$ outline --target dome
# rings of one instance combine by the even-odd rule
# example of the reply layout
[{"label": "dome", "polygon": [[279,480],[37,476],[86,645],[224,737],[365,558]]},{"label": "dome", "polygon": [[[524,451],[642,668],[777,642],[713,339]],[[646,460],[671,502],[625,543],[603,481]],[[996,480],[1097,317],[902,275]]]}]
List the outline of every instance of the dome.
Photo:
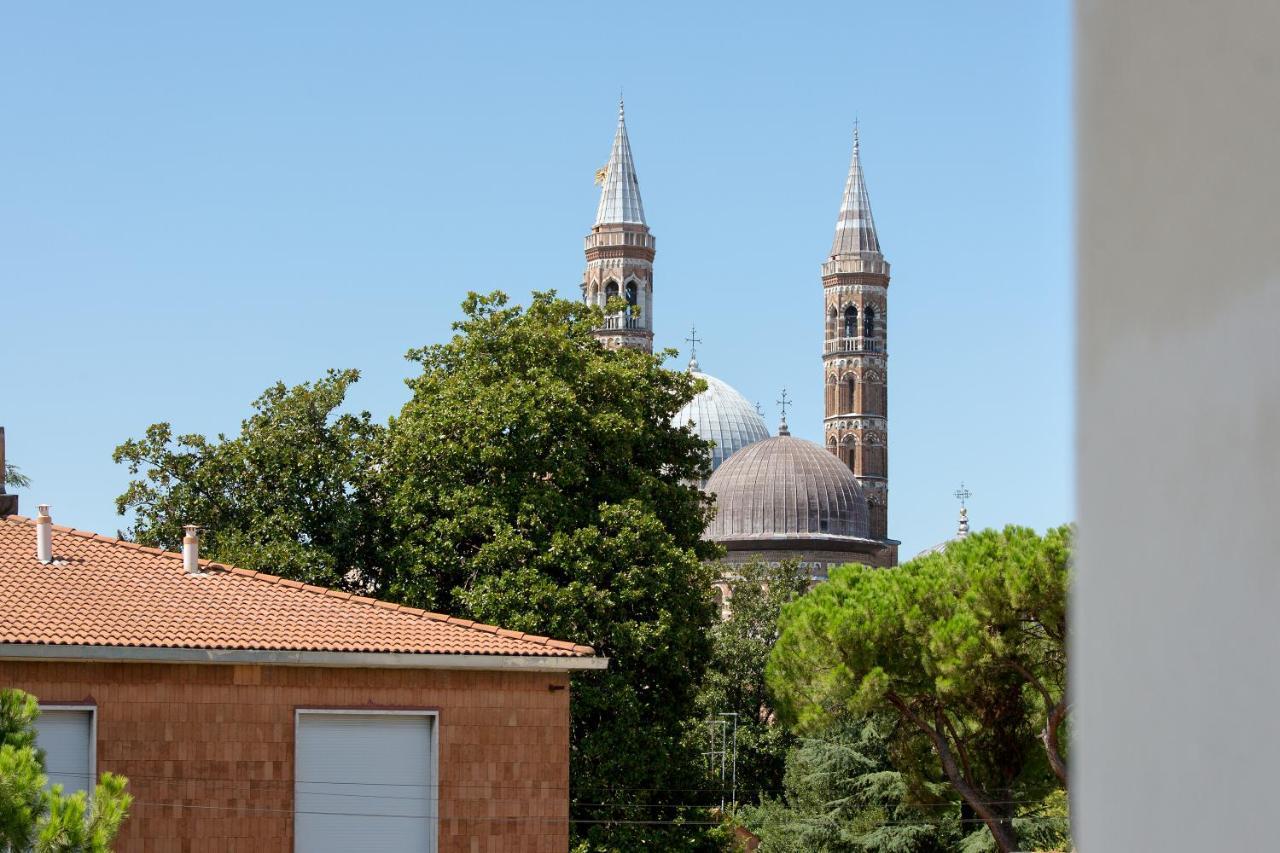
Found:
[{"label": "dome", "polygon": [[745,446],[769,437],[769,431],[763,419],[752,404],[730,385],[712,376],[698,371],[691,365],[690,376],[706,381],[707,389],[700,393],[673,416],[672,425],[683,426],[692,421],[694,432],[700,437],[715,443],[712,453],[712,471],[716,469],[727,459]]},{"label": "dome", "polygon": [[716,494],[717,514],[704,535],[714,541],[753,539],[797,539],[814,540],[848,538],[869,539],[869,524],[866,498],[852,472],[837,457],[818,444],[790,436],[783,428],[778,436],[751,444],[730,458],[712,474],[705,489]]}]

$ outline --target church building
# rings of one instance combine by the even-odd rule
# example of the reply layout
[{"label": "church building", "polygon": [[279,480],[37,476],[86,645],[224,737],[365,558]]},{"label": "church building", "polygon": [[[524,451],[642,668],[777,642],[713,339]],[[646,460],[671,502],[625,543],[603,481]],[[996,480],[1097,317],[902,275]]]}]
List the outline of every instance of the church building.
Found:
[{"label": "church building", "polygon": [[[776,436],[772,436],[758,410],[728,383],[701,371],[694,351],[687,369],[708,386],[672,419],[713,443],[711,476],[703,487],[716,496],[717,514],[703,536],[724,546],[728,564],[795,559],[819,581],[831,567],[852,562],[875,566],[896,566],[898,542],[888,537],[887,379],[886,312],[889,265],[881,253],[860,160],[859,136],[855,127],[852,157],[830,254],[821,267],[825,446],[790,435],[785,410]],[[653,350],[655,241],[646,221],[622,103],[609,162],[596,177],[603,186],[595,222],[585,240],[586,268],[581,286],[584,302],[604,308],[610,298],[621,297],[627,306],[621,313],[607,314],[596,336],[607,346]]]}]

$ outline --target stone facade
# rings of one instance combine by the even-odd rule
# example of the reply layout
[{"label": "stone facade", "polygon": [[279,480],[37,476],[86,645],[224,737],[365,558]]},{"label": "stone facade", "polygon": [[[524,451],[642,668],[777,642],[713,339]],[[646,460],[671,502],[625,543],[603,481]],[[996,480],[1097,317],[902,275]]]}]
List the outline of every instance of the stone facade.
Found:
[{"label": "stone facade", "polygon": [[125,775],[135,801],[114,849],[127,853],[293,853],[295,709],[426,709],[439,711],[439,850],[443,853],[498,851],[518,853],[563,853],[568,850],[569,679],[565,673],[497,672],[428,669],[355,669],[253,665],[198,665],[147,663],[81,663],[0,661],[0,684],[29,691],[45,704],[80,704],[97,706],[96,769]]}]

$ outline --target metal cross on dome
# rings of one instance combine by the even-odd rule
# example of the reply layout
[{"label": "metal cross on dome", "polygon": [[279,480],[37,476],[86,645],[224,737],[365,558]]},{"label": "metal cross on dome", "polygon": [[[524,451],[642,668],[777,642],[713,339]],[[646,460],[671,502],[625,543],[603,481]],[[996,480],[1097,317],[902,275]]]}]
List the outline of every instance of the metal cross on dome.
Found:
[{"label": "metal cross on dome", "polygon": [[788,406],[790,405],[791,401],[788,397],[788,392],[784,387],[782,390],[780,399],[776,401],[780,408],[782,418],[785,420]]},{"label": "metal cross on dome", "polygon": [[696,333],[696,325],[691,325],[691,335],[684,340],[690,344],[690,354],[691,358],[696,358],[696,345],[704,341],[698,337]]},{"label": "metal cross on dome", "polygon": [[699,366],[696,355],[696,348],[697,344],[703,341],[696,335],[696,325],[691,325],[691,335],[684,340],[690,344],[690,357],[688,366],[690,370],[697,371]]},{"label": "metal cross on dome", "polygon": [[956,498],[960,501],[962,509],[964,508],[968,498],[972,497],[972,493],[967,489],[962,481],[960,488],[953,493]]}]

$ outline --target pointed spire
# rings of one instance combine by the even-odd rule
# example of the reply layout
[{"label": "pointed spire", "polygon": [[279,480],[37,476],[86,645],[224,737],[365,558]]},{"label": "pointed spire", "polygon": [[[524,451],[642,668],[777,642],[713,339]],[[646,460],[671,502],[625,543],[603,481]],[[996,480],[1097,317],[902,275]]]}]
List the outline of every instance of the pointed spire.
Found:
[{"label": "pointed spire", "polygon": [[880,249],[860,160],[860,145],[858,128],[855,121],[852,157],[831,252],[832,256],[872,253],[880,254]]},{"label": "pointed spire", "polygon": [[646,224],[634,163],[626,129],[624,104],[620,96],[618,125],[609,161],[604,170],[603,187],[595,221],[595,225],[614,224]]}]

